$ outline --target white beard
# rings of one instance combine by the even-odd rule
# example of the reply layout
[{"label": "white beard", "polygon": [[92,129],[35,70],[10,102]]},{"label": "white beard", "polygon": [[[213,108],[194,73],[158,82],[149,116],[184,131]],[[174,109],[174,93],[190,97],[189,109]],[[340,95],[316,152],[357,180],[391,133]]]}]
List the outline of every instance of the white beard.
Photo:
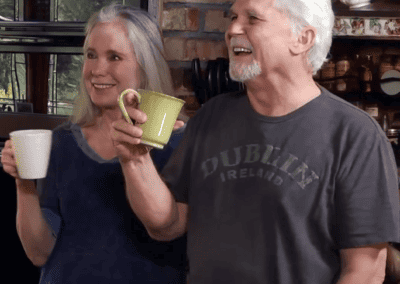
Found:
[{"label": "white beard", "polygon": [[246,64],[237,62],[233,57],[234,56],[230,56],[229,70],[229,74],[232,80],[240,82],[244,82],[254,78],[255,77],[261,74],[261,70],[260,66],[258,62],[254,61],[250,64]]}]

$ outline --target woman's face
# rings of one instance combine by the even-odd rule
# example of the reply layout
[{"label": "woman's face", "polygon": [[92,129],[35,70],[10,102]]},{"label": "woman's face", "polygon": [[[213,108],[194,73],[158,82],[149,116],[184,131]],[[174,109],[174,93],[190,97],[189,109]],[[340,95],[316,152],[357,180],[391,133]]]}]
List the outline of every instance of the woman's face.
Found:
[{"label": "woman's face", "polygon": [[104,22],[96,24],[89,36],[84,62],[83,71],[84,81],[86,89],[93,103],[100,108],[112,108],[118,106],[117,101],[120,93],[124,90],[128,88],[136,89],[140,87],[140,71],[138,63],[135,56],[132,44],[128,38],[127,30],[124,24],[120,21]]}]

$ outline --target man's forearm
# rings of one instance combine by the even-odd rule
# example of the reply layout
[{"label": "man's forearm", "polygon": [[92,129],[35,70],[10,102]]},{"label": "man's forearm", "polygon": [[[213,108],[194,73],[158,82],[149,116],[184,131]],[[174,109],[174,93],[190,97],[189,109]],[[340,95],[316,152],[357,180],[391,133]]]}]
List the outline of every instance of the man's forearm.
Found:
[{"label": "man's forearm", "polygon": [[373,244],[340,250],[341,262],[341,273],[337,284],[356,284],[360,283],[373,284],[382,284],[385,278],[385,273],[387,258],[387,242]]},{"label": "man's forearm", "polygon": [[179,214],[177,204],[173,196],[159,175],[149,155],[147,155],[139,162],[135,162],[121,163],[126,183],[126,191],[129,202],[132,209],[147,229],[150,235],[155,236],[151,233],[157,232],[157,238],[164,233],[173,236],[177,234],[170,230],[179,219]]},{"label": "man's forearm", "polygon": [[374,277],[369,274],[371,273],[367,273],[357,272],[359,273],[353,272],[355,273],[350,273],[342,274],[339,279],[337,283],[338,284],[382,284],[384,280],[384,276],[376,276]]}]

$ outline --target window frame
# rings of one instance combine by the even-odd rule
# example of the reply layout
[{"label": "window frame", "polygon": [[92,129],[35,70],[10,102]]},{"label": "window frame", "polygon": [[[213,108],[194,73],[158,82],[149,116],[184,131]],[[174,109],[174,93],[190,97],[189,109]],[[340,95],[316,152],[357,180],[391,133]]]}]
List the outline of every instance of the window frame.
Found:
[{"label": "window frame", "polygon": [[[18,53],[29,54],[50,54],[59,55],[63,54],[74,55],[83,55],[83,46],[85,35],[85,30],[86,22],[73,22],[55,21],[55,7],[59,0],[50,0],[50,22],[36,21],[24,21],[24,0],[14,0],[14,21],[0,21],[0,53],[10,53],[14,54]],[[153,16],[161,28],[161,22],[162,0],[148,0],[147,7],[149,14]],[[58,96],[56,93],[54,102],[54,95],[49,87],[47,98],[47,114],[57,114]],[[21,94],[14,94],[14,87],[12,100],[15,112],[15,101],[21,102],[26,101],[27,94],[25,94],[25,100],[20,99]],[[14,84],[14,72],[11,65],[11,83]],[[53,68],[49,62],[49,71],[54,70],[55,66]],[[2,39],[6,39],[10,42],[6,42]],[[53,108],[52,112],[48,111]],[[54,89],[53,81],[52,85]]]}]

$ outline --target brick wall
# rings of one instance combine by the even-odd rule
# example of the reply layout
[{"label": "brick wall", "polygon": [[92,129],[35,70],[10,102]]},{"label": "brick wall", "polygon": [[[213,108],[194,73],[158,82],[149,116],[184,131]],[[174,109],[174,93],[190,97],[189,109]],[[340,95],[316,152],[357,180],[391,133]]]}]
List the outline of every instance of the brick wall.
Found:
[{"label": "brick wall", "polygon": [[190,117],[199,107],[197,100],[194,95],[191,82],[191,61],[195,58],[200,58],[203,71],[208,61],[221,57],[228,58],[228,54],[224,39],[224,34],[228,26],[230,21],[227,14],[232,4],[233,0],[159,0],[163,2],[160,22],[163,32],[166,54],[169,65],[170,65],[175,88],[179,96],[186,100],[186,108]]}]

